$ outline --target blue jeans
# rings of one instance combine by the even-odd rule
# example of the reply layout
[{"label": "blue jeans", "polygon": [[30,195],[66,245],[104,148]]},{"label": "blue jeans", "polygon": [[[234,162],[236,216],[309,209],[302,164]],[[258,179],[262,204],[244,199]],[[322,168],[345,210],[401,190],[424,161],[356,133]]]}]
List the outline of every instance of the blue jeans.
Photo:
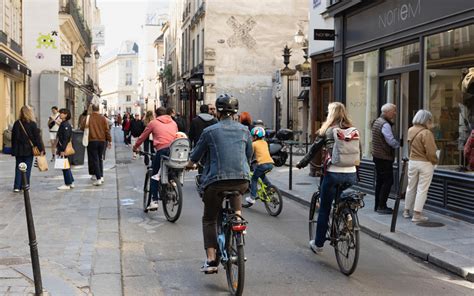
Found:
[{"label": "blue jeans", "polygon": [[329,216],[333,201],[337,192],[337,186],[347,183],[353,185],[357,183],[357,178],[356,173],[337,173],[327,172],[323,179],[321,187],[321,195],[320,206],[317,224],[315,244],[318,247],[323,247],[324,243],[326,239],[326,232],[327,234]]},{"label": "blue jeans", "polygon": [[257,194],[257,187],[258,179],[260,178],[263,182],[265,185],[270,186],[271,184],[267,177],[266,176],[266,172],[270,171],[273,169],[273,165],[274,164],[269,163],[265,164],[257,165],[253,173],[251,180],[250,189],[251,197],[255,199]]},{"label": "blue jeans", "polygon": [[72,174],[71,169],[66,169],[68,170],[61,170],[63,171],[64,181],[66,185],[72,185],[70,184],[74,183],[74,179]]},{"label": "blue jeans", "polygon": [[28,156],[24,157],[16,157],[15,175],[14,184],[14,189],[22,189],[22,181],[21,172],[18,167],[19,164],[23,162],[26,163],[27,167],[26,176],[27,174],[27,181],[29,185],[30,183],[30,178],[33,161],[34,157],[32,156]]},{"label": "blue jeans", "polygon": [[[153,170],[151,174],[156,175],[160,169],[161,161],[161,156],[164,155],[168,156],[170,151],[169,148],[163,148],[165,149],[158,150],[156,153],[152,162],[153,166]],[[157,180],[151,179],[150,184],[150,189],[153,201],[157,201],[158,199],[158,191],[159,185]]]}]

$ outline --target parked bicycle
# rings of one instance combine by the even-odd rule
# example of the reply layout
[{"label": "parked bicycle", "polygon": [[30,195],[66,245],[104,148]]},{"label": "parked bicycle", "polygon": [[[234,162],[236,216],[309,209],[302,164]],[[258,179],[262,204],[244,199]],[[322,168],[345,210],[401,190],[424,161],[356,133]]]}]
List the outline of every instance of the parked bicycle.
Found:
[{"label": "parked bicycle", "polygon": [[[177,221],[179,218],[181,213],[183,201],[182,187],[184,179],[184,171],[188,160],[189,152],[189,141],[186,139],[177,139],[171,143],[169,156],[162,156],[160,170],[158,173],[159,178],[158,185],[159,198],[162,199],[163,211],[168,221],[173,222]],[[143,209],[146,214],[149,210],[147,209],[151,202],[151,194],[150,185],[153,174],[153,166],[151,160],[148,166],[144,182]],[[154,154],[146,152],[140,151],[140,155],[146,155],[153,159]]]},{"label": "parked bicycle", "polygon": [[[257,195],[256,200],[259,200],[264,203],[266,209],[268,213],[272,216],[276,217],[281,213],[283,205],[283,201],[281,193],[279,189],[273,185],[267,186],[259,177],[257,185]],[[244,204],[243,202],[242,207],[246,208],[250,208],[253,204],[246,202],[243,198]],[[252,171],[250,174],[252,178]]]},{"label": "parked bicycle", "polygon": [[[334,248],[337,262],[341,272],[346,275],[351,275],[356,269],[358,261],[360,249],[360,244],[359,235],[360,229],[357,211],[365,206],[363,198],[365,193],[355,191],[345,192],[343,191],[351,186],[349,185],[343,185],[338,187],[329,219],[328,229],[326,238]],[[310,205],[309,218],[309,239],[310,241],[315,239],[317,220],[317,211],[319,207],[320,195],[320,189],[313,194]]]}]

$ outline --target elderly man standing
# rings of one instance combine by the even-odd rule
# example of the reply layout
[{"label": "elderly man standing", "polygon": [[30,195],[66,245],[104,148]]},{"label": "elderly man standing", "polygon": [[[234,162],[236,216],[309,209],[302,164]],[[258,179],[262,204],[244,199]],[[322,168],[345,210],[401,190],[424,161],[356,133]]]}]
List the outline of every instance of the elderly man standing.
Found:
[{"label": "elderly man standing", "polygon": [[386,103],[381,107],[381,116],[375,120],[372,126],[372,154],[376,169],[375,205],[374,210],[381,214],[390,214],[394,211],[386,206],[393,182],[393,164],[395,157],[395,149],[400,147],[399,141],[394,137],[392,127],[395,121],[397,113],[397,108],[394,104]]}]

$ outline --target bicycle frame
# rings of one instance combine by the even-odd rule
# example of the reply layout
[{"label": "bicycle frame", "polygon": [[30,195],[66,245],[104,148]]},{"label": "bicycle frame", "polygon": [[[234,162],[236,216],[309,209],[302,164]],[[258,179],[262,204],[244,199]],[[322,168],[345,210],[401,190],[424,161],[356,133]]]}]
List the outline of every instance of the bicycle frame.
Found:
[{"label": "bicycle frame", "polygon": [[230,207],[230,203],[227,198],[225,201],[225,207],[223,208],[219,217],[220,223],[220,228],[218,232],[218,245],[221,263],[227,263],[229,259],[226,249],[227,243],[230,239],[230,234],[233,233],[236,238],[236,242],[237,246],[245,246],[245,240],[243,232],[246,230],[246,226],[248,222],[239,215],[233,212]]}]

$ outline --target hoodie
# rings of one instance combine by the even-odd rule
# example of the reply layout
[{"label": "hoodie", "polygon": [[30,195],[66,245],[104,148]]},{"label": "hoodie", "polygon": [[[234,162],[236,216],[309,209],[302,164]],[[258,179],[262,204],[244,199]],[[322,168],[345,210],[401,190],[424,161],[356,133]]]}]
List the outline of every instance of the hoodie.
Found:
[{"label": "hoodie", "polygon": [[189,133],[189,138],[191,142],[195,145],[198,141],[202,133],[205,128],[216,123],[217,123],[217,121],[212,115],[205,113],[200,113],[199,115],[194,118],[191,122]]},{"label": "hoodie", "polygon": [[407,138],[409,146],[409,159],[412,160],[430,162],[434,165],[438,164],[438,159],[436,153],[437,148],[433,134],[430,130],[423,126],[419,125],[413,125],[408,131],[408,138]]},{"label": "hoodie", "polygon": [[138,148],[146,139],[148,139],[150,134],[153,134],[153,145],[157,151],[168,148],[175,138],[178,131],[177,125],[170,115],[163,115],[158,117],[147,125],[145,129],[135,144],[134,148]]}]

